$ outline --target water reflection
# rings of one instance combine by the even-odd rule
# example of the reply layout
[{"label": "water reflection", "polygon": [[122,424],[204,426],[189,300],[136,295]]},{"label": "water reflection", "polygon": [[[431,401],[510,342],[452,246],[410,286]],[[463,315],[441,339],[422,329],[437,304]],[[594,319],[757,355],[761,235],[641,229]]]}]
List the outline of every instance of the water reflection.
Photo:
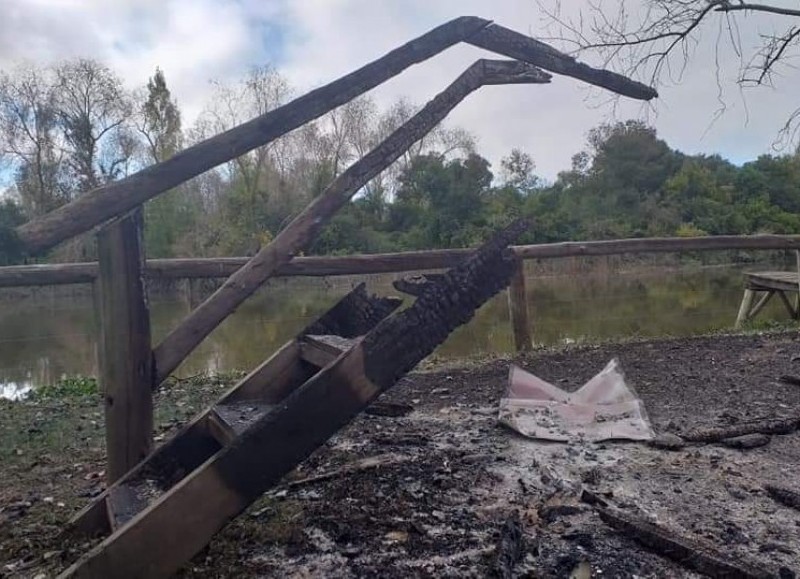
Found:
[{"label": "water reflection", "polygon": [[[573,275],[528,275],[528,299],[535,343],[548,345],[632,336],[689,335],[732,326],[741,296],[742,269],[731,266],[662,271],[654,270],[623,273],[618,271]],[[91,299],[87,296],[53,300],[38,299],[0,303],[0,397],[12,397],[31,388],[73,375],[96,375],[96,329]],[[177,371],[180,376],[236,369],[246,370],[255,366],[352,287],[354,282],[339,280],[304,279],[279,280],[249,301],[215,331]],[[474,354],[511,352],[513,346],[505,294],[501,294],[486,304],[469,324],[458,329],[436,352],[440,357],[451,358]],[[155,299],[151,305],[153,335],[156,343],[190,311],[184,301]],[[383,295],[396,294],[391,285],[392,276],[375,276],[368,280],[369,290]],[[760,314],[761,319],[787,319],[777,299]],[[750,266],[749,270],[770,269]]]}]

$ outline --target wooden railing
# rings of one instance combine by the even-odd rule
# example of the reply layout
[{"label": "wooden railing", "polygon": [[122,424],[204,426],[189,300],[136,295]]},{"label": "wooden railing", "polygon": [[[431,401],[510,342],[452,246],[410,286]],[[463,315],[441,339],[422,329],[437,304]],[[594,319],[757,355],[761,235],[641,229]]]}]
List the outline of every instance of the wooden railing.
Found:
[{"label": "wooden railing", "polygon": [[[800,250],[800,235],[755,235],[751,236],[716,236],[685,238],[643,238],[514,246],[513,250],[518,257],[520,265],[509,289],[509,309],[516,351],[524,351],[530,348],[532,329],[529,319],[525,277],[522,266],[526,260],[564,258],[570,257],[736,250]],[[296,257],[276,270],[276,277],[310,277],[383,274],[445,269],[470,253],[470,249],[446,249],[363,255]],[[96,283],[101,267],[95,262],[82,263],[14,266],[0,268],[0,288],[90,283]],[[222,258],[158,259],[146,261],[143,271],[145,278],[152,280],[227,278],[241,269],[250,259],[245,257]]]},{"label": "wooden railing", "polygon": [[[800,249],[800,235],[735,235],[681,238],[640,238],[514,246],[513,250],[522,260],[564,258],[569,257],[704,251],[743,250],[779,250]],[[469,253],[470,249],[446,249],[362,255],[296,257],[277,269],[276,277],[314,277],[395,273],[442,269],[446,268]],[[30,265],[0,267],[0,288],[94,283],[99,271],[97,262]],[[247,264],[249,257],[224,257],[220,258],[183,258],[146,260],[144,270],[145,278],[156,280],[226,278]]]}]

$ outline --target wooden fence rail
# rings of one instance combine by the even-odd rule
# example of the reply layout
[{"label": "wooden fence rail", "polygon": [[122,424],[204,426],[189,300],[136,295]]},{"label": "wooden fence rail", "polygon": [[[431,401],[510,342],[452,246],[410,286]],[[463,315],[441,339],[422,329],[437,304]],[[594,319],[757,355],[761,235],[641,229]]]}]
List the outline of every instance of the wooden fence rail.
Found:
[{"label": "wooden fence rail", "polygon": [[[702,251],[745,250],[779,250],[800,249],[800,235],[757,235],[753,236],[719,236],[688,238],[643,238],[514,246],[513,250],[522,260],[563,258],[567,257]],[[469,254],[469,249],[448,249],[345,256],[296,257],[278,269],[277,277],[314,277],[348,275],[362,275],[443,269]],[[0,267],[0,288],[92,283],[98,275],[97,262],[30,265]],[[182,279],[227,278],[246,264],[249,258],[243,257],[219,258],[155,259],[146,261],[145,276],[149,279]]]}]

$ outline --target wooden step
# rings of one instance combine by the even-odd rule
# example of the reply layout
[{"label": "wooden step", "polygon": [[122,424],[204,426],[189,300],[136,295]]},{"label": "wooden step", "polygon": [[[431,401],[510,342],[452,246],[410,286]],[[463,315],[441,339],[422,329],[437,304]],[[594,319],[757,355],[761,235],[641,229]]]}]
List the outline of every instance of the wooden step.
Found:
[{"label": "wooden step", "polygon": [[106,501],[106,506],[111,529],[115,530],[123,526],[163,493],[159,484],[155,479],[144,478],[112,487],[109,491]]},{"label": "wooden step", "polygon": [[301,340],[301,357],[308,362],[320,368],[324,368],[336,359],[344,352],[352,348],[356,341],[356,339],[345,338],[337,335],[306,335]]},{"label": "wooden step", "polygon": [[270,411],[275,405],[255,400],[244,400],[246,401],[231,402],[216,405],[208,414],[208,426],[212,435],[225,447],[256,421]]}]

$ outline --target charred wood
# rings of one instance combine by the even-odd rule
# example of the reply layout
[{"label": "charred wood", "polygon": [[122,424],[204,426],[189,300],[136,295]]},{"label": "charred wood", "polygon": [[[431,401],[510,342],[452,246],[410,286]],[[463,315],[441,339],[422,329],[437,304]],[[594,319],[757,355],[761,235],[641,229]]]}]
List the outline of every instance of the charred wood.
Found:
[{"label": "charred wood", "polygon": [[652,523],[614,508],[597,507],[597,510],[602,520],[610,526],[657,553],[708,576],[730,579],[769,579],[777,576],[760,566],[735,560],[728,555],[722,553],[712,546],[693,538],[685,537],[670,529]]},{"label": "charred wood", "polygon": [[787,418],[762,420],[747,422],[730,426],[693,429],[681,435],[684,440],[691,442],[700,442],[705,443],[716,442],[751,434],[789,434],[800,428],[800,418],[793,417]]}]

